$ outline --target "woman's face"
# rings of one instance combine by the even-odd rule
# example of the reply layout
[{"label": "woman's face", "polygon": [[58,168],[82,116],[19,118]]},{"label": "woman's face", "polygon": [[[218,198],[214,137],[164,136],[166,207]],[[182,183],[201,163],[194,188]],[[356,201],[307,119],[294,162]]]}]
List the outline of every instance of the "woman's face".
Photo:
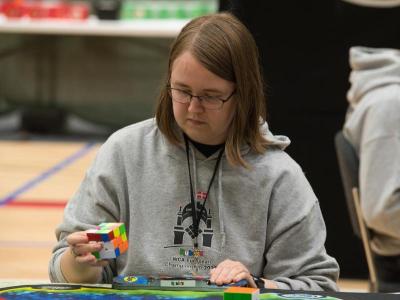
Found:
[{"label": "woman's face", "polygon": [[[229,101],[225,102],[220,109],[214,110],[205,109],[199,99],[193,97],[189,103],[180,103],[173,100],[173,111],[175,119],[180,128],[193,140],[200,143],[211,145],[215,145],[224,143],[227,137],[228,129],[232,121],[236,107],[234,96],[232,96]],[[223,99],[228,98],[233,92],[235,87],[234,83],[223,79],[212,73],[200,64],[190,52],[186,51],[175,59],[172,66],[171,77],[171,87],[182,90],[195,96],[216,96]]]}]

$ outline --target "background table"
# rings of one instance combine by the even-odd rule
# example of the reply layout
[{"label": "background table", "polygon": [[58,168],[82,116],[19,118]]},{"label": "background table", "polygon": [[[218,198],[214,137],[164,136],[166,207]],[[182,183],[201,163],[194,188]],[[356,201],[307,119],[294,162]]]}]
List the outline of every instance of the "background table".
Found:
[{"label": "background table", "polygon": [[28,19],[12,20],[6,18],[0,15],[0,33],[37,34],[57,35],[102,36],[135,37],[145,37],[172,38],[176,36],[182,28],[189,20],[169,19],[161,20],[155,19],[122,21],[124,20],[112,20],[108,21],[91,18],[87,20],[32,20]]},{"label": "background table", "polygon": [[[0,101],[25,110],[29,110],[33,119],[37,113],[39,119],[46,119],[46,114],[55,114],[54,123],[48,127],[56,127],[63,124],[56,124],[57,118],[63,118],[54,111],[63,111],[74,114],[89,121],[115,129],[147,118],[153,115],[156,100],[162,80],[167,68],[169,48],[174,38],[189,20],[148,20],[126,21],[107,21],[92,19],[86,21],[18,20],[10,20],[0,17]],[[49,116],[48,122],[52,122]]]}]

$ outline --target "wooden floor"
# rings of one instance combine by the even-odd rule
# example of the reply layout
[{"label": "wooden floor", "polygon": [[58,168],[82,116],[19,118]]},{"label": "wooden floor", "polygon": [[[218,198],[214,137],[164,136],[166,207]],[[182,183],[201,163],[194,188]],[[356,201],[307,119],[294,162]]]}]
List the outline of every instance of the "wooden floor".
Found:
[{"label": "wooden floor", "polygon": [[[56,242],[54,229],[62,221],[63,208],[76,189],[83,178],[85,171],[90,164],[99,148],[99,144],[93,144],[65,142],[0,141],[0,260],[1,264],[0,273],[0,281],[35,281],[48,282],[47,267],[52,248]],[[367,291],[367,282],[362,280],[351,280],[341,279],[340,284],[341,289],[347,291]]]},{"label": "wooden floor", "polygon": [[48,280],[47,271],[47,265],[52,249],[56,241],[54,231],[55,227],[61,222],[64,206],[78,186],[83,177],[99,146],[95,144],[55,142],[18,142],[0,141],[0,259],[1,263],[0,274],[0,280]]}]

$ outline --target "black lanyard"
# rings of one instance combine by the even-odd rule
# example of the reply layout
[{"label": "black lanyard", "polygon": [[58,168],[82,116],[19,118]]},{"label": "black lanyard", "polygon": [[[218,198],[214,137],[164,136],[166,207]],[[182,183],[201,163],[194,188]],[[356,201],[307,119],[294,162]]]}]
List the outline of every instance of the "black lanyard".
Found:
[{"label": "black lanyard", "polygon": [[218,155],[217,161],[214,168],[213,174],[210,181],[207,192],[206,196],[201,207],[199,215],[197,214],[196,205],[194,197],[194,193],[193,188],[191,172],[189,156],[189,148],[188,139],[186,135],[184,134],[185,143],[186,149],[187,163],[189,176],[190,186],[190,199],[192,211],[192,217],[194,229],[194,234],[195,240],[194,247],[198,249],[198,244],[197,239],[199,232],[199,226],[201,217],[205,207],[205,204],[208,198],[209,193],[221,160],[222,156],[224,152],[224,147],[221,149]]}]

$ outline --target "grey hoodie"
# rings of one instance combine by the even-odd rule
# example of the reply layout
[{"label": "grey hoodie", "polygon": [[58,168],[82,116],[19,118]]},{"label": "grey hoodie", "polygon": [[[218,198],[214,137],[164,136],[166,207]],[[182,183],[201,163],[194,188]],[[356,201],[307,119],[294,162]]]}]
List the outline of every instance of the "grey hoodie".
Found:
[{"label": "grey hoodie", "polygon": [[[112,262],[111,266],[104,269],[102,282],[110,282],[116,274],[132,275],[136,274],[181,276],[186,275],[208,275],[211,268],[227,258],[240,261],[254,274],[275,280],[281,289],[335,290],[338,276],[338,266],[335,260],[326,254],[324,246],[326,235],[325,227],[318,202],[301,169],[282,149],[290,143],[286,137],[274,137],[264,123],[263,130],[271,145],[270,149],[263,155],[252,153],[246,146],[242,150],[246,161],[252,165],[252,170],[231,166],[223,155],[201,219],[198,252],[193,247],[189,182],[185,147],[170,144],[157,128],[154,118],[127,127],[113,134],[101,148],[79,189],[66,207],[63,223],[57,228],[56,233],[59,242],[55,248],[50,263],[50,279],[55,282],[65,281],[60,269],[60,257],[66,246],[65,237],[71,232],[85,230],[103,222],[124,222],[127,227],[129,246],[128,252]],[[207,158],[190,145],[190,159],[194,189],[198,203],[203,202],[215,164],[218,153]]]},{"label": "grey hoodie", "polygon": [[351,87],[348,93],[348,100],[350,104],[349,111],[344,127],[344,134],[354,147],[359,156],[360,162],[359,176],[361,204],[366,223],[375,232],[372,246],[374,251],[381,255],[400,255],[400,51],[392,49],[377,49],[361,47],[355,47],[350,49],[350,62],[353,70],[350,77]]}]

